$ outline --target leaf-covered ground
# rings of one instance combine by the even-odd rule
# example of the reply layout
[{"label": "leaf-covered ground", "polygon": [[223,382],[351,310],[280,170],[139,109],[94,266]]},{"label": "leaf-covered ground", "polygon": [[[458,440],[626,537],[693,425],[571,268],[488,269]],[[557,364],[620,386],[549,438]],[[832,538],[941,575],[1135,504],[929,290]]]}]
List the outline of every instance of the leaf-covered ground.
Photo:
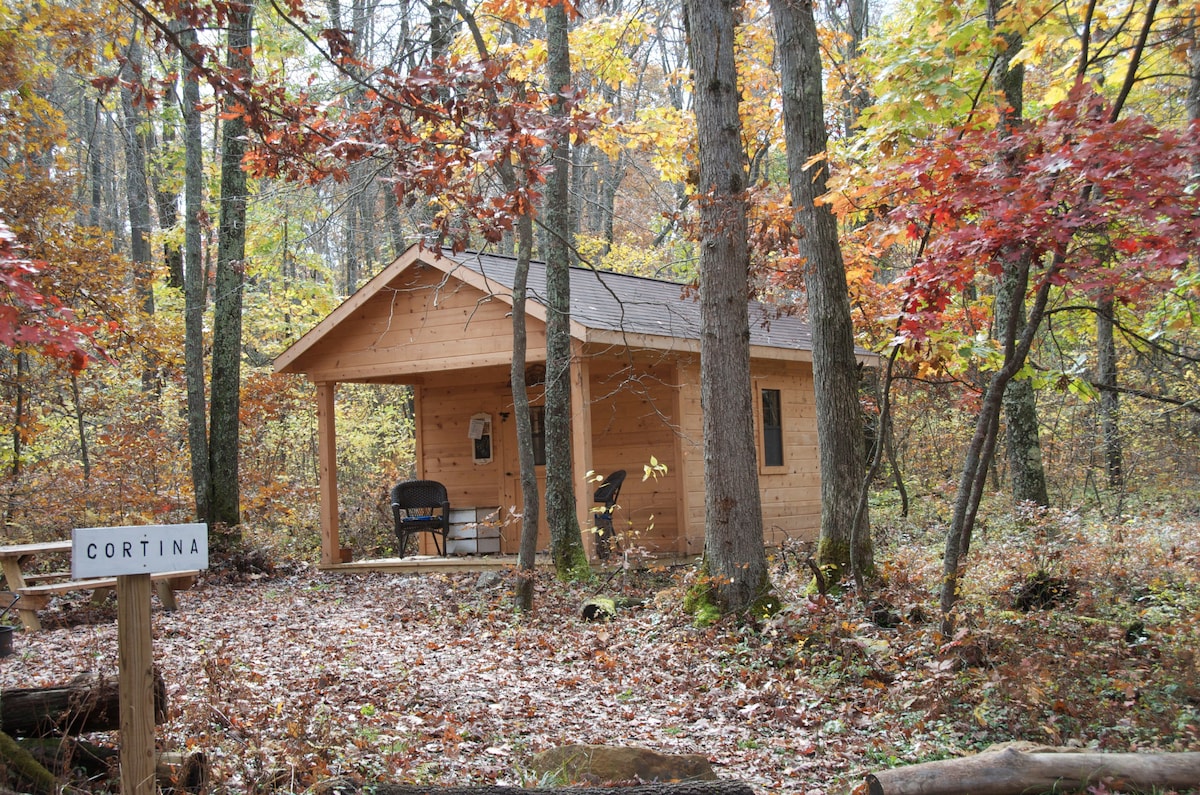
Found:
[{"label": "leaf-covered ground", "polygon": [[[154,612],[155,657],[168,685],[169,715],[157,736],[166,750],[204,750],[212,764],[217,792],[299,792],[328,775],[430,784],[483,783],[538,784],[524,769],[530,754],[564,743],[636,744],[667,752],[704,753],[721,776],[745,780],[764,793],[845,793],[870,770],[964,753],[1010,739],[1118,750],[1200,750],[1200,525],[1145,518],[1119,527],[1087,527],[1063,520],[982,533],[974,549],[960,635],[942,639],[932,618],[939,565],[934,539],[884,528],[896,544],[880,552],[887,584],[876,596],[873,623],[851,595],[809,596],[803,546],[775,553],[772,574],[785,608],[770,619],[697,628],[679,606],[691,569],[624,575],[585,588],[542,582],[534,615],[514,617],[506,585],[478,588],[476,575],[336,575],[284,564],[270,575],[215,569],[193,590],[179,594],[179,613]],[[82,672],[116,673],[116,632],[112,608],[92,609],[81,595],[46,613],[47,631],[16,635],[16,653],[0,662],[0,688],[61,683]],[[647,598],[606,624],[581,621],[580,603],[596,592]],[[1021,612],[1013,594],[1038,570],[1052,578],[1049,609]]]}]

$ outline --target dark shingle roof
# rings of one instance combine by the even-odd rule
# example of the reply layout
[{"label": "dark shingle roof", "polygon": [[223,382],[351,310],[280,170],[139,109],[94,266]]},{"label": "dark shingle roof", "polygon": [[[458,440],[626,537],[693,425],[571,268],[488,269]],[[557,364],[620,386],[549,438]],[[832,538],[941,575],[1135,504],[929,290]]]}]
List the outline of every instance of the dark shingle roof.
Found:
[{"label": "dark shingle roof", "polygon": [[[700,336],[700,304],[694,290],[685,294],[686,285],[654,279],[577,267],[571,269],[571,319],[589,329],[699,340]],[[795,317],[779,315],[777,311],[759,302],[750,302],[751,345],[809,351],[812,345],[810,326]],[[443,256],[511,290],[516,263],[513,257],[473,252],[454,254],[443,251]],[[546,270],[544,261],[531,261],[527,286],[528,297],[544,306],[546,302]]]}]

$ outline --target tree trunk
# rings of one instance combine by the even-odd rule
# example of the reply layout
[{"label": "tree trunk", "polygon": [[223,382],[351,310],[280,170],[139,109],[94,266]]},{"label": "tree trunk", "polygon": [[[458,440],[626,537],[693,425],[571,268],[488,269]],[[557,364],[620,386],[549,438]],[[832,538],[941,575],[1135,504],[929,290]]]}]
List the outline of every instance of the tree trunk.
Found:
[{"label": "tree trunk", "polygon": [[58,792],[58,785],[52,774],[6,733],[0,732],[0,767],[21,782],[25,791],[39,795]]},{"label": "tree trunk", "polygon": [[91,468],[89,446],[87,433],[86,414],[82,402],[78,374],[72,370],[70,374],[73,411],[80,451],[80,460],[83,479],[85,483],[90,480]]},{"label": "tree trunk", "polygon": [[[1189,124],[1200,122],[1200,12],[1193,8],[1187,31],[1188,72],[1189,76],[1186,98],[1187,119]],[[1194,178],[1200,178],[1200,154],[1192,162],[1192,174]]]},{"label": "tree trunk", "polygon": [[513,319],[513,351],[510,382],[513,393],[513,404],[523,508],[518,555],[515,600],[516,609],[525,612],[532,610],[536,570],[535,564],[540,508],[540,499],[532,437],[528,392],[526,380],[526,360],[527,338],[525,315],[527,275],[532,254],[533,231],[532,218],[524,213],[517,221],[518,251],[513,283],[512,315]]},{"label": "tree trunk", "polygon": [[1020,795],[1027,792],[1076,791],[1109,780],[1108,787],[1122,791],[1152,792],[1193,788],[1200,779],[1200,752],[1170,753],[1126,753],[1024,752],[1011,747],[1000,751],[988,752],[968,757],[931,762],[876,773],[867,777],[869,795],[957,795],[962,792],[977,795]]},{"label": "tree trunk", "polygon": [[[1035,333],[1042,321],[1052,285],[1064,263],[1061,257],[1056,257],[1044,272],[1023,334],[1017,339],[1015,317],[1010,316],[1008,325],[1000,329],[1000,339],[1004,352],[1004,364],[993,376],[985,389],[973,436],[965,454],[944,553],[940,605],[942,614],[941,627],[944,637],[953,636],[954,622],[953,610],[958,598],[958,587],[963,565],[969,546],[989,467],[993,457],[1004,391],[1012,377],[1024,366]],[[1020,294],[1025,294],[1031,265],[1030,257],[1019,255],[1012,261],[1005,264],[1005,269],[1015,269],[1015,283]]]},{"label": "tree trunk", "polygon": [[1124,485],[1122,446],[1119,424],[1119,396],[1117,391],[1118,369],[1114,333],[1114,302],[1110,296],[1106,296],[1097,303],[1097,367],[1096,382],[1100,389],[1099,408],[1108,485],[1118,493]]},{"label": "tree trunk", "polygon": [[[1014,501],[1032,503],[1038,506],[1048,506],[1049,501],[1040,443],[1035,390],[1026,378],[1009,382],[1004,394],[1003,405],[1006,422],[1008,460]],[[1006,131],[1014,129],[1020,124],[1023,111],[1023,84],[1024,68],[1021,63],[1011,63],[1024,43],[1019,33],[1007,32],[1002,35],[1007,46],[999,58],[995,70],[995,83],[1006,105],[1002,112],[1002,125]],[[995,298],[995,316],[997,328],[1007,328],[1010,313],[1015,315],[1015,334],[1021,336],[1026,322],[1025,294],[1016,290],[1011,278],[1012,271],[1006,269]],[[987,11],[988,27],[994,30],[998,27],[1005,0],[988,0]]]},{"label": "tree trunk", "polygon": [[[151,179],[154,190],[155,204],[158,214],[159,228],[161,232],[167,233],[174,229],[178,220],[178,190],[167,187],[174,182],[164,178],[161,168],[153,168],[151,172]],[[163,241],[163,254],[168,286],[177,290],[184,290],[183,248],[169,236]],[[168,118],[162,122],[162,143],[165,148],[174,144],[176,135],[175,120]],[[180,105],[175,81],[167,85],[164,103],[176,106]],[[182,30],[182,23],[172,22],[170,28],[177,34]]]},{"label": "tree trunk", "polygon": [[701,394],[704,432],[705,534],[704,569],[711,579],[711,593],[722,613],[740,613],[751,607],[769,588],[763,539],[763,524],[753,421],[749,347],[748,286],[749,262],[746,213],[746,158],[741,139],[735,54],[735,9],[741,4],[730,0],[684,0],[684,15],[693,79],[699,151],[701,351]]},{"label": "tree trunk", "polygon": [[[568,184],[570,156],[568,135],[560,132],[552,137],[550,159],[553,165],[547,181],[543,211],[546,232],[547,342],[545,416],[546,453],[546,517],[551,539],[551,550],[557,575],[562,579],[574,579],[586,575],[589,569],[576,510],[571,442],[570,317],[570,230]],[[546,91],[553,99],[551,114],[564,121],[569,113],[569,102],[561,93],[571,85],[567,11],[562,3],[553,3],[545,8],[547,38]]]},{"label": "tree trunk", "polygon": [[[49,772],[64,777],[81,772],[96,780],[107,779],[116,772],[120,754],[119,749],[75,739],[56,737],[52,738],[23,738],[16,743]],[[188,754],[175,752],[157,751],[155,771],[158,786],[165,795],[173,793],[198,793],[207,791],[210,778],[210,769],[205,755],[199,752]]]},{"label": "tree trunk", "polygon": [[[1006,441],[1013,500],[1018,503],[1031,503],[1038,506],[1049,506],[1049,500],[1039,438],[1039,424],[1034,387],[1027,378],[1010,380],[1003,394],[1003,409],[1006,422]],[[1007,326],[1010,313],[1014,314],[1016,335],[1023,333],[1026,322],[1024,292],[1018,293],[1011,279],[1012,271],[1007,269],[995,297],[995,319],[997,327],[1003,328]]]},{"label": "tree trunk", "polygon": [[822,565],[852,566],[855,573],[870,576],[875,571],[867,511],[859,511],[859,496],[865,474],[862,414],[858,396],[859,380],[846,275],[837,232],[837,221],[828,205],[817,202],[827,189],[826,139],[819,42],[811,5],[793,0],[772,0],[782,93],[789,179],[810,316],[813,340],[813,368],[816,403],[822,511],[818,558]]},{"label": "tree trunk", "polygon": [[[119,693],[117,680],[98,677],[86,677],[65,685],[23,689],[6,689],[0,693],[0,730],[12,736],[23,737],[39,737],[82,734],[99,731],[119,730]],[[165,719],[166,690],[161,676],[156,670],[154,680],[154,708],[156,723]]]},{"label": "tree trunk", "polygon": [[[221,138],[221,196],[217,261],[215,279],[209,448],[210,462],[210,521],[231,528],[240,524],[238,469],[242,303],[245,268],[245,226],[247,195],[247,178],[242,166],[246,125],[241,116],[224,119]],[[227,66],[239,74],[239,79],[248,85],[251,79],[251,30],[252,6],[236,3],[231,10],[228,37]],[[239,105],[241,100],[234,96],[225,96],[226,108]],[[236,531],[225,542],[237,544]]]},{"label": "tree trunk", "polygon": [[[199,83],[188,59],[182,60],[184,79],[182,108],[185,140],[185,172],[184,183],[185,205],[185,337],[184,346],[187,395],[187,419],[190,459],[196,517],[202,521],[208,521],[210,489],[209,460],[207,425],[207,403],[205,391],[204,320],[207,280],[202,249],[201,220],[203,213],[203,143],[202,138]],[[180,33],[182,47],[194,52],[198,44],[196,29],[188,27]]]},{"label": "tree trunk", "polygon": [[[121,103],[124,123],[123,136],[126,171],[126,193],[130,230],[130,254],[134,275],[134,289],[145,317],[151,317],[155,310],[153,290],[154,266],[151,244],[152,229],[149,185],[147,175],[145,134],[141,131],[143,117],[134,100],[132,89],[123,84],[121,91]],[[122,68],[122,79],[127,83],[141,82],[141,46],[135,35],[129,46],[127,59]],[[145,353],[143,358],[142,387],[144,392],[153,392],[158,388],[157,367],[150,353]]]},{"label": "tree trunk", "polygon": [[[540,512],[540,500],[532,435],[526,368],[527,344],[526,311],[527,279],[533,244],[533,217],[524,212],[516,220],[517,250],[512,292],[513,350],[510,372],[519,471],[523,505],[514,599],[515,610],[527,612],[532,610],[536,572],[535,563]],[[486,41],[469,10],[459,3],[458,9],[471,34],[481,59],[489,59]],[[501,179],[507,191],[516,191],[519,187],[515,170],[509,161],[498,165]],[[443,2],[435,5],[444,14],[453,14],[450,4]]]}]

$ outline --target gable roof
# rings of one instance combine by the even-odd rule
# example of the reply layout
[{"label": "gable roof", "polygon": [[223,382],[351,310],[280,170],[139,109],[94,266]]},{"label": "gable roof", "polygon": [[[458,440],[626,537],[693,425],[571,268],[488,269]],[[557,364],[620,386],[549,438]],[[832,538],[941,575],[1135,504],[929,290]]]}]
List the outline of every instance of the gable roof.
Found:
[{"label": "gable roof", "polygon": [[[570,270],[571,306],[571,335],[579,341],[698,352],[700,336],[700,305],[697,296],[684,284],[575,266]],[[517,262],[514,257],[478,252],[450,253],[423,249],[413,245],[275,359],[275,372],[293,371],[289,367],[336,326],[353,315],[411,268],[427,265],[441,271],[446,278],[462,282],[511,305],[513,279]],[[810,325],[793,316],[780,315],[765,304],[749,301],[751,346],[759,356],[811,360],[812,339]],[[543,261],[531,261],[527,282],[527,314],[544,322],[546,318],[546,267]]]},{"label": "gable roof", "polygon": [[[700,339],[700,307],[698,296],[685,284],[573,266],[570,270],[570,310],[572,323],[589,330],[696,340]],[[794,316],[783,316],[763,303],[751,301],[749,305],[752,345],[795,350],[812,350],[811,327]],[[501,286],[506,300],[510,301],[517,258],[478,252],[442,255],[462,267],[447,272],[459,278],[467,270]],[[546,264],[541,261],[530,261],[526,296],[537,303],[542,320],[547,303]]]}]

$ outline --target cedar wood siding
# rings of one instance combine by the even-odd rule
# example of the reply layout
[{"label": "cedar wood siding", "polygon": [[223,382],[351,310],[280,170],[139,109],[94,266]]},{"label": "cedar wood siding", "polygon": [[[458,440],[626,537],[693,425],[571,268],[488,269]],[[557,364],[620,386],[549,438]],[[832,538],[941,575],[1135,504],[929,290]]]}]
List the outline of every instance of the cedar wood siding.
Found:
[{"label": "cedar wood siding", "polygon": [[[509,305],[445,275],[435,268],[419,265],[404,273],[391,285],[379,291],[350,316],[332,328],[322,341],[306,353],[301,366],[313,381],[388,381],[405,382],[437,372],[503,365],[511,361],[512,328]],[[532,320],[529,324],[529,359],[544,358],[545,342],[544,325]]]},{"label": "cedar wood siding", "polygon": [[[501,507],[503,552],[515,553],[518,544],[520,495],[509,372],[512,340],[511,304],[455,277],[471,268],[487,271],[492,283],[503,285],[510,262],[503,258],[463,259],[447,269],[422,262],[427,255],[411,249],[394,264],[394,274],[383,273],[279,358],[277,370],[302,373],[319,386],[350,381],[414,385],[418,476],[446,483],[452,508]],[[698,343],[694,338],[695,308],[677,286],[631,277],[585,272],[574,275],[572,303],[579,297],[583,311],[572,351],[584,359],[591,422],[590,467],[601,477],[619,468],[628,472],[613,520],[619,532],[634,531],[630,545],[665,554],[699,555],[704,547],[704,486]],[[752,361],[756,443],[766,542],[775,546],[787,538],[816,538],[820,522],[820,495],[813,385],[805,330],[786,318],[751,328],[759,354]],[[784,466],[763,467],[761,389],[779,389],[782,402]],[[467,426],[479,412],[492,417],[493,457],[489,464],[475,464]],[[527,315],[529,363],[545,362],[545,327],[536,310]],[[667,475],[642,481],[643,468],[653,456],[668,468]],[[588,530],[591,504],[577,506]],[[429,536],[422,533],[422,552],[433,553]],[[530,389],[532,402],[541,402],[541,386]],[[619,294],[620,310],[607,306]],[[549,543],[542,527],[539,546]],[[538,471],[544,496],[544,472]],[[573,474],[582,483],[585,471]]]}]

